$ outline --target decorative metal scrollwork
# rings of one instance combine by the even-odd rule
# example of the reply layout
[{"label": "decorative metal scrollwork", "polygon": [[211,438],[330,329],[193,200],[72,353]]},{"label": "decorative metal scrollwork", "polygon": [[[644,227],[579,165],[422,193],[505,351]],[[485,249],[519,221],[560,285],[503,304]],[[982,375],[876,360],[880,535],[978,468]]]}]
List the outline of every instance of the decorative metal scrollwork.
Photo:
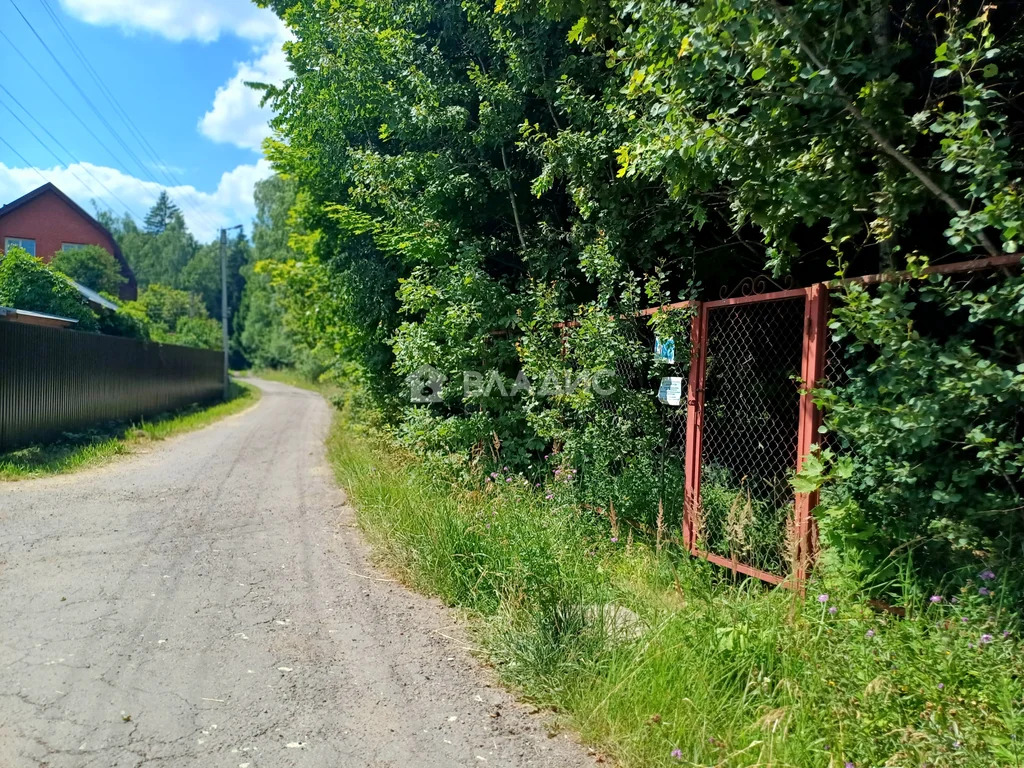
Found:
[{"label": "decorative metal scrollwork", "polygon": [[794,282],[792,276],[788,275],[783,279],[781,284],[764,275],[753,277],[745,277],[731,292],[722,286],[719,293],[721,299],[734,298],[740,296],[752,296],[777,291],[787,290],[793,287]]}]

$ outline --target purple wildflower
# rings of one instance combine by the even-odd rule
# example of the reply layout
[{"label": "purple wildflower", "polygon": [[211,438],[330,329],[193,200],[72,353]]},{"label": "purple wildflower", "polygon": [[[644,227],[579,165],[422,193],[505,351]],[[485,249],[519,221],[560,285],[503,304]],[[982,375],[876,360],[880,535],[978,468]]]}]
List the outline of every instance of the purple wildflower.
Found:
[{"label": "purple wildflower", "polygon": [[489,483],[493,482],[491,478],[489,477],[487,478],[486,478],[485,482]]},{"label": "purple wildflower", "polygon": [[549,493],[544,497],[548,500],[554,499],[553,498],[553,494]]},{"label": "purple wildflower", "polygon": [[513,479],[511,476],[506,478],[506,483],[509,483],[513,481]]},{"label": "purple wildflower", "polygon": [[961,745],[961,743],[959,740],[955,740],[952,745],[954,749],[960,749]]},{"label": "purple wildflower", "polygon": [[845,768],[855,768],[855,764],[851,761],[847,761],[845,764]]},{"label": "purple wildflower", "polygon": [[943,601],[943,597],[940,595],[932,595],[929,599],[930,602],[934,604],[939,603]]},{"label": "purple wildflower", "polygon": [[979,596],[988,596],[992,593],[991,592],[988,588],[984,587],[980,587],[978,591]]},{"label": "purple wildflower", "polygon": [[985,581],[990,581],[995,579],[996,577],[995,573],[990,569],[986,569],[979,574],[979,578]]},{"label": "purple wildflower", "polygon": [[613,536],[611,539],[610,539],[612,543],[616,543],[618,542],[618,538]]},{"label": "purple wildflower", "polygon": [[1003,630],[1002,635],[1004,638],[1008,638],[1010,636],[1011,632],[1010,630],[1006,629],[1007,630]]},{"label": "purple wildflower", "polygon": [[961,617],[961,622],[964,623],[968,623],[969,619],[966,617]]},{"label": "purple wildflower", "polygon": [[830,615],[834,615],[837,613],[838,609],[836,606],[833,606],[829,607],[828,612]]},{"label": "purple wildflower", "polygon": [[986,634],[981,635],[980,640],[980,644],[988,644],[992,642],[993,638],[991,634],[986,633]]},{"label": "purple wildflower", "polygon": [[866,632],[865,637],[870,639],[871,638],[875,636],[875,630],[871,629],[870,629]]},{"label": "purple wildflower", "polygon": [[496,472],[492,472],[491,474],[490,472],[490,477],[493,479],[498,477],[498,473]]},{"label": "purple wildflower", "polygon": [[944,683],[940,682],[937,687],[940,690],[944,689]]},{"label": "purple wildflower", "polygon": [[508,466],[504,466],[503,469],[503,471],[508,472],[509,470]]},{"label": "purple wildflower", "polygon": [[826,593],[822,594],[820,594],[817,599],[819,603],[823,603],[821,604],[827,603],[829,599],[829,595]]},{"label": "purple wildflower", "polygon": [[672,750],[670,754],[672,758],[678,759],[682,759],[682,753],[681,749],[677,748]]}]

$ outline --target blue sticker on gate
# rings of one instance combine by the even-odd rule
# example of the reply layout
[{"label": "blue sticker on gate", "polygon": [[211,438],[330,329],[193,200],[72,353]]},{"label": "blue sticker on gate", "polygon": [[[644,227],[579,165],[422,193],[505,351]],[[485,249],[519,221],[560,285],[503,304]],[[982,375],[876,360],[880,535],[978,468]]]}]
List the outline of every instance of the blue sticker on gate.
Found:
[{"label": "blue sticker on gate", "polygon": [[675,347],[674,338],[670,338],[662,339],[656,336],[655,341],[655,355],[657,359],[670,364],[674,363],[675,354]]}]

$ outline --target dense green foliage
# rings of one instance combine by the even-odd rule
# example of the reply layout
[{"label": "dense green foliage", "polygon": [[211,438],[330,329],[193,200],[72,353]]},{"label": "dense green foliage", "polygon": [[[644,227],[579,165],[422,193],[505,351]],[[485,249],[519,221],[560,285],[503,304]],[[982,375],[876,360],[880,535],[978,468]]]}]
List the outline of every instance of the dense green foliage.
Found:
[{"label": "dense green foliage", "polygon": [[[221,349],[221,327],[219,322],[210,318],[200,296],[154,283],[141,291],[138,301],[125,302],[115,311],[90,306],[81,293],[70,284],[62,273],[18,248],[12,248],[0,260],[0,305],[76,319],[75,329],[187,346],[215,349]],[[80,266],[86,271],[96,264],[104,262],[90,255],[89,259],[68,261],[72,268]]]},{"label": "dense green foliage", "polygon": [[202,299],[195,294],[158,284],[152,284],[141,291],[137,300],[123,304],[120,313],[138,319],[145,327],[149,338],[157,342],[212,349],[222,349],[222,332],[220,322],[210,318]]},{"label": "dense green foliage", "polygon": [[1024,467],[1024,277],[976,276],[967,281],[934,275],[921,283],[887,282],[872,290],[852,285],[834,311],[833,329],[849,363],[845,381],[819,395],[827,413],[826,427],[837,436],[837,444],[825,451],[830,462],[814,462],[813,471],[829,478],[820,518],[828,543],[849,555],[848,564],[875,567],[888,552],[912,545],[938,580],[960,568],[970,572],[978,561],[1012,563],[1021,558],[1022,471]]},{"label": "dense green foliage", "polygon": [[278,293],[272,284],[273,266],[294,262],[296,255],[289,245],[289,213],[295,202],[295,184],[279,176],[273,176],[256,184],[254,194],[257,211],[253,229],[253,241],[251,262],[240,269],[246,283],[239,312],[241,318],[236,330],[236,338],[243,355],[257,368],[277,368],[300,366],[312,373],[308,351],[304,354],[287,325],[288,319],[278,301]]},{"label": "dense green foliage", "polygon": [[8,249],[0,260],[0,306],[39,312],[77,320],[77,328],[81,330],[97,330],[98,322],[95,314],[78,291],[59,274],[50,269],[40,258],[31,256],[21,248],[15,247]]},{"label": "dense green foliage", "polygon": [[[686,374],[685,348],[671,371],[652,366],[649,329],[618,316],[684,298],[716,298],[718,289],[764,271],[805,284],[833,277],[1017,251],[1022,226],[1020,121],[1016,119],[1022,45],[1012,7],[882,3],[619,0],[501,0],[493,5],[467,0],[261,0],[283,18],[296,38],[285,45],[293,75],[283,86],[264,88],[279,138],[266,146],[275,167],[297,185],[289,256],[265,269],[294,337],[346,370],[356,369],[406,444],[493,468],[507,465],[533,472],[550,452],[567,471],[574,469],[588,505],[616,504],[631,519],[651,525],[659,498],[673,523],[678,516],[679,463],[665,409],[652,399],[649,381],[663,373]],[[938,281],[921,294],[938,310],[921,314],[912,280],[850,295],[833,317],[835,334],[850,341],[849,384],[821,396],[832,409],[829,425],[848,456],[802,481],[814,485],[829,477],[825,533],[863,567],[877,567],[896,543],[917,547],[934,563],[945,563],[952,551],[989,564],[1021,553],[1011,518],[1021,507],[1024,434],[1019,415],[1019,386],[1021,305],[1018,278],[1002,274],[982,291]],[[463,370],[511,387],[520,368],[533,378],[594,375],[607,368],[638,370],[633,384],[602,400],[586,389],[542,397],[535,392],[506,397],[463,393]],[[411,407],[405,378],[429,365],[448,378],[439,404]],[[653,330],[683,342],[686,317],[651,315]],[[742,478],[725,478],[719,496],[725,509],[741,494]]]},{"label": "dense green foliage", "polygon": [[[184,345],[220,349],[222,344],[220,325],[222,289],[220,245],[219,239],[202,246],[190,232],[180,210],[163,191],[148,213],[141,229],[129,215],[119,218],[108,211],[99,212],[100,221],[113,233],[135,274],[140,290],[139,302],[127,305],[127,314],[137,317],[146,327],[153,340]],[[239,321],[246,282],[252,273],[253,251],[243,232],[228,240],[226,252],[229,337],[234,339],[231,350],[240,352],[240,340],[245,323]]]},{"label": "dense green foliage", "polygon": [[175,207],[168,215],[168,221],[158,230],[141,229],[129,215],[119,218],[108,212],[101,212],[99,219],[113,234],[136,277],[138,287],[143,288],[153,283],[177,287],[183,272],[200,247],[189,230],[181,213]]},{"label": "dense green foliage", "polygon": [[88,245],[83,247],[56,252],[50,262],[51,268],[98,292],[111,294],[116,296],[120,287],[125,281],[119,264],[114,256],[106,249],[93,245]]}]

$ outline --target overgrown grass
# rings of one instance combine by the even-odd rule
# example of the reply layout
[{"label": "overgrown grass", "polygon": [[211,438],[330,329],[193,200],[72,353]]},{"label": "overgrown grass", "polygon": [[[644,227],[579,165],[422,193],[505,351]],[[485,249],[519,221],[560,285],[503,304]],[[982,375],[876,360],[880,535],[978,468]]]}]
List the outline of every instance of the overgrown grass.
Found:
[{"label": "overgrown grass", "polygon": [[443,462],[424,462],[362,427],[347,409],[337,419],[328,445],[331,462],[357,509],[360,524],[384,563],[411,585],[468,610],[482,645],[506,681],[534,700],[564,713],[585,739],[626,766],[913,766],[986,768],[1024,765],[1024,660],[1013,615],[1001,605],[1000,575],[984,574],[956,594],[904,599],[898,614],[871,608],[852,585],[814,586],[805,597],[750,581],[733,581],[709,564],[686,557],[671,540],[658,547],[612,530],[609,521],[573,502],[573,475],[563,472],[540,489],[519,477],[498,473],[474,488],[452,479]]},{"label": "overgrown grass", "polygon": [[224,417],[240,412],[258,400],[261,394],[257,388],[243,382],[232,381],[229,400],[209,406],[196,406],[135,423],[121,423],[106,425],[81,433],[64,435],[61,439],[46,443],[38,444],[0,455],[0,480],[10,481],[72,472],[101,463],[115,456],[129,453],[147,442],[164,439],[175,434],[198,429]]}]

